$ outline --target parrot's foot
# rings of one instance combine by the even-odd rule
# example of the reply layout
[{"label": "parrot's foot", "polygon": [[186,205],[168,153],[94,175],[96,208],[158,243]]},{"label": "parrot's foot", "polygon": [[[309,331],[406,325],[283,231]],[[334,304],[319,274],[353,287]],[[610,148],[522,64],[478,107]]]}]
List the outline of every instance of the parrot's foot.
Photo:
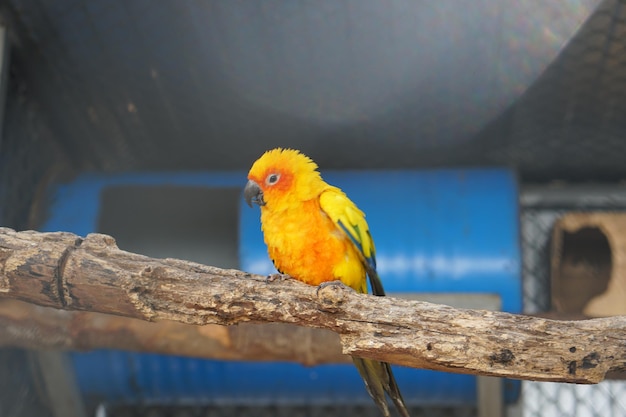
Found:
[{"label": "parrot's foot", "polygon": [[285,281],[291,279],[292,279],[289,275],[280,273],[276,273],[278,274],[270,274],[266,277],[265,282],[267,283],[271,283],[277,281]]}]

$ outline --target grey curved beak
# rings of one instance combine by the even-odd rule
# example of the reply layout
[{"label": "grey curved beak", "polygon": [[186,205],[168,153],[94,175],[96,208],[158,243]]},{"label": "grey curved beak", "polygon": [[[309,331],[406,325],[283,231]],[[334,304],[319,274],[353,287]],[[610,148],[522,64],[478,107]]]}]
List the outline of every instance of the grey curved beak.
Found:
[{"label": "grey curved beak", "polygon": [[261,206],[265,205],[265,201],[263,199],[263,193],[260,187],[255,181],[249,180],[246,185],[244,189],[244,198],[247,203],[251,208],[253,203],[257,204],[257,205]]}]

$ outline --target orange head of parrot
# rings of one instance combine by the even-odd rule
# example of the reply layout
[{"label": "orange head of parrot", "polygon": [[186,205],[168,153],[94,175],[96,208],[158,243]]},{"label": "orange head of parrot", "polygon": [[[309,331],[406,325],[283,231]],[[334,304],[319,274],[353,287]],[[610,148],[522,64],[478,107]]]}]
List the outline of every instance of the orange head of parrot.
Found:
[{"label": "orange head of parrot", "polygon": [[317,164],[297,150],[278,148],[265,152],[252,166],[248,174],[249,180],[244,189],[244,199],[250,207],[254,202],[262,207],[289,201],[289,199],[295,199],[299,201],[307,201],[317,196],[320,189],[324,184],[317,169]]}]

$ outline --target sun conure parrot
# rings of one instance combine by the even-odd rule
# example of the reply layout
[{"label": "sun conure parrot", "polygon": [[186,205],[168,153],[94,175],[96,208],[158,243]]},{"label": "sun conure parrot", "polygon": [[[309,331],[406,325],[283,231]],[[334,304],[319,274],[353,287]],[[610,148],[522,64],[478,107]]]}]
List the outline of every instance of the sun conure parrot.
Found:
[{"label": "sun conure parrot", "polygon": [[[248,205],[259,204],[261,212],[261,225],[270,258],[279,272],[311,285],[338,280],[360,293],[367,293],[367,276],[374,295],[384,296],[385,292],[376,270],[375,249],[364,214],[346,195],[341,189],[330,185],[323,180],[315,162],[297,150],[277,148],[266,152],[252,165],[244,191],[244,197]],[[353,357],[354,362],[365,383],[367,390],[384,415],[390,416],[385,395],[385,391],[394,402],[401,416],[410,417],[407,410],[389,364],[368,359]]]}]

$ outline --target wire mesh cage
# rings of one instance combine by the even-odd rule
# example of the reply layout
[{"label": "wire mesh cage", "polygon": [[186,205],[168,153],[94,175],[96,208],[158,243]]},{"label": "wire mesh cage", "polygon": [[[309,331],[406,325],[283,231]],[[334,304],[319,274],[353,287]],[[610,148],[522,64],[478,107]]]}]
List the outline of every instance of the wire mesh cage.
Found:
[{"label": "wire mesh cage", "polygon": [[[611,200],[605,197],[597,204],[591,205],[589,201],[574,198],[559,207],[536,207],[528,206],[523,209],[521,215],[522,230],[524,307],[526,313],[536,313],[551,311],[550,252],[550,241],[555,222],[563,215],[573,210],[579,211],[594,210],[622,210],[626,207],[622,199]],[[601,416],[612,417],[626,417],[626,381],[605,381],[597,385],[588,386],[541,382],[532,382],[524,381],[523,386],[523,417],[597,417]]]}]

